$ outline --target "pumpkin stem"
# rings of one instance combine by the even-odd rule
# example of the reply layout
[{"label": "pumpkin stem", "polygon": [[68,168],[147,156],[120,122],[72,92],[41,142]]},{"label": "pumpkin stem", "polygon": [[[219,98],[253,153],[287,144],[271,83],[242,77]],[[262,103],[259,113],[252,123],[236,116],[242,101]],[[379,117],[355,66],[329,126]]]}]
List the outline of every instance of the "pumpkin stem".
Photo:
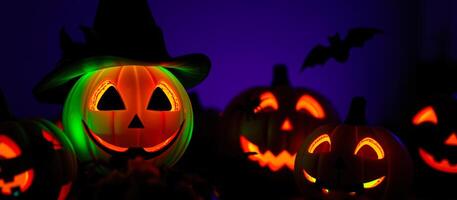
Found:
[{"label": "pumpkin stem", "polygon": [[289,80],[288,73],[286,65],[282,64],[276,64],[275,66],[274,64],[272,85],[273,87],[280,86],[290,86],[290,82]]},{"label": "pumpkin stem", "polygon": [[365,115],[366,111],[366,101],[364,97],[354,97],[351,102],[350,108],[348,114],[344,123],[350,125],[366,125],[366,119]]},{"label": "pumpkin stem", "polygon": [[0,90],[0,121],[4,121],[14,119],[14,117],[10,111],[4,94],[2,90]]}]

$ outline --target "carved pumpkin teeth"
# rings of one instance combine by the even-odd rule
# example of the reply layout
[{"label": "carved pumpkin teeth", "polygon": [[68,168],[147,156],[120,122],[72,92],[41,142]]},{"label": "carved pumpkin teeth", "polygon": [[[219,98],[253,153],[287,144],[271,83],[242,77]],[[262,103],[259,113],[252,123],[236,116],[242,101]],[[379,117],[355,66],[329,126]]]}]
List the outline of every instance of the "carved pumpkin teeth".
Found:
[{"label": "carved pumpkin teeth", "polygon": [[452,173],[457,173],[457,165],[453,164],[455,163],[450,163],[448,159],[445,158],[440,160],[439,161],[435,159],[435,157],[423,149],[421,148],[419,148],[419,154],[422,160],[429,166],[435,169],[443,172]]},{"label": "carved pumpkin teeth", "polygon": [[285,150],[281,151],[278,155],[274,155],[271,151],[268,150],[263,153],[259,150],[258,146],[249,141],[248,139],[243,136],[240,136],[240,143],[244,153],[246,153],[250,156],[248,158],[253,161],[258,162],[261,167],[265,167],[268,166],[271,171],[277,171],[285,167],[289,168],[290,170],[294,170],[294,165],[296,153],[292,154]]},{"label": "carved pumpkin teeth", "polygon": [[[121,147],[110,143],[105,141],[96,134],[92,132],[92,131],[83,120],[83,123],[90,135],[94,138],[95,142],[111,150],[118,152],[127,152],[129,148],[127,147]],[[160,150],[165,148],[172,143],[179,133],[181,132],[184,122],[183,122],[178,130],[174,132],[171,136],[162,142],[158,144],[149,147],[145,147],[143,148],[146,152],[150,153],[160,151]]]}]

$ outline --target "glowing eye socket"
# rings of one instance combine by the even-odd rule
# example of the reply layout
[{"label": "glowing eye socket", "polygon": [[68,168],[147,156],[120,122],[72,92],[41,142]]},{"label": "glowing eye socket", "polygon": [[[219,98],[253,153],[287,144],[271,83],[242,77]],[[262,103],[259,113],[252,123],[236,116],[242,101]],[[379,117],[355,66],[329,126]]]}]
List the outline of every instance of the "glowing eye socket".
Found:
[{"label": "glowing eye socket", "polygon": [[322,193],[327,194],[329,194],[330,190],[326,188],[322,188]]},{"label": "glowing eye socket", "polygon": [[[385,155],[383,149],[379,143],[375,140],[369,137],[362,139],[358,144],[354,152],[354,155],[358,155],[359,151],[365,146],[370,147],[376,154],[378,160],[383,159]],[[360,156],[364,157],[365,154],[362,154],[358,156]]]},{"label": "glowing eye socket", "polygon": [[53,144],[53,148],[54,150],[58,150],[62,149],[62,146],[58,139],[53,135],[45,130],[42,130],[42,136],[49,142]]},{"label": "glowing eye socket", "polygon": [[114,86],[114,84],[110,81],[105,81],[99,86],[95,92],[92,97],[92,102],[90,108],[91,110],[96,111],[104,111],[121,110],[125,110],[125,106],[121,97],[119,93]]},{"label": "glowing eye socket", "polygon": [[20,156],[21,152],[21,150],[19,146],[11,139],[8,136],[4,135],[0,135],[0,159],[11,159]]},{"label": "glowing eye socket", "polygon": [[312,177],[309,173],[306,172],[306,170],[303,170],[304,175],[305,179],[312,183],[316,183],[316,178]]},{"label": "glowing eye socket", "polygon": [[312,153],[311,154],[315,152],[317,153],[321,153],[330,152],[331,150],[331,142],[330,138],[327,134],[323,134],[315,139],[311,144],[308,149],[308,153]]},{"label": "glowing eye socket", "polygon": [[419,111],[413,118],[412,123],[417,126],[418,125],[425,123],[431,123],[437,126],[438,120],[437,116],[432,106],[427,106]]},{"label": "glowing eye socket", "polygon": [[150,97],[148,105],[147,109],[149,110],[162,111],[176,111],[180,109],[179,101],[174,91],[164,82],[160,82],[157,86],[157,87],[152,94],[151,99]]},{"label": "glowing eye socket", "polygon": [[382,183],[385,178],[385,176],[383,176],[381,177],[368,182],[363,183],[363,187],[366,189],[374,188],[375,187]]},{"label": "glowing eye socket", "polygon": [[265,92],[260,95],[260,101],[259,105],[255,108],[254,109],[254,113],[256,113],[264,111],[273,111],[278,110],[279,106],[275,96],[270,92]]},{"label": "glowing eye socket", "polygon": [[307,112],[317,119],[321,119],[325,118],[325,113],[322,107],[318,101],[316,99],[309,95],[304,95],[300,97],[296,105],[296,111],[303,112]]}]

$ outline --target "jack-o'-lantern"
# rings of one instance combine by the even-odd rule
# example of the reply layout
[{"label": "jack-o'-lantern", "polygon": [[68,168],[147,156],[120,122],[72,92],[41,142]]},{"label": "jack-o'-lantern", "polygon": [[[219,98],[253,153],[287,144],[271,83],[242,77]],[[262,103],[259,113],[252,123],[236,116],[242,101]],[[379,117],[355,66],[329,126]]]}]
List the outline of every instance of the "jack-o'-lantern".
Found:
[{"label": "jack-o'-lantern", "polygon": [[224,132],[224,141],[228,136],[231,140],[228,144],[235,148],[231,150],[233,152],[242,151],[247,157],[251,161],[274,172],[284,169],[293,171],[295,157],[300,145],[304,140],[313,130],[321,125],[339,121],[335,110],[328,101],[323,96],[312,90],[300,87],[292,87],[289,82],[287,75],[287,68],[283,65],[278,65],[274,67],[274,75],[271,87],[256,87],[248,90],[233,99],[223,113]]},{"label": "jack-o'-lantern", "polygon": [[433,169],[442,173],[457,174],[457,120],[455,117],[457,113],[457,100],[448,95],[446,96],[437,97],[424,104],[421,108],[419,108],[411,120],[412,129],[410,134],[417,142],[417,149],[415,153],[420,157],[424,164]]},{"label": "jack-o'-lantern", "polygon": [[183,152],[191,137],[193,119],[191,105],[186,92],[179,82],[170,72],[160,67],[134,66],[120,66],[99,70],[81,77],[70,93],[64,108],[64,126],[75,146],[78,153],[83,160],[100,158],[104,153],[117,154],[132,154],[173,163]]},{"label": "jack-o'-lantern", "polygon": [[73,144],[81,162],[108,161],[115,157],[130,158],[138,156],[152,160],[158,165],[172,165],[182,156],[192,136],[193,117],[191,105],[185,89],[194,86],[203,80],[209,71],[210,63],[206,55],[196,54],[173,58],[168,55],[160,28],[155,25],[146,0],[134,1],[121,0],[117,1],[101,0],[93,28],[83,28],[87,44],[74,43],[66,33],[62,32],[61,42],[63,50],[63,57],[58,67],[35,88],[35,94],[38,99],[47,102],[64,103],[63,120],[64,129]]},{"label": "jack-o'-lantern", "polygon": [[30,120],[18,120],[14,119],[8,114],[4,112],[7,109],[2,109],[1,115],[6,116],[6,121],[0,122],[0,199],[57,199],[61,200],[66,199],[69,193],[76,175],[76,158],[70,142],[60,130],[50,122],[42,119]]},{"label": "jack-o'-lantern", "polygon": [[297,182],[307,199],[407,199],[409,195],[412,178],[412,163],[406,149],[395,135],[383,128],[367,126],[365,120],[365,100],[361,98],[354,98],[347,118],[342,125],[327,125],[319,128],[307,138],[296,158],[295,173]]}]

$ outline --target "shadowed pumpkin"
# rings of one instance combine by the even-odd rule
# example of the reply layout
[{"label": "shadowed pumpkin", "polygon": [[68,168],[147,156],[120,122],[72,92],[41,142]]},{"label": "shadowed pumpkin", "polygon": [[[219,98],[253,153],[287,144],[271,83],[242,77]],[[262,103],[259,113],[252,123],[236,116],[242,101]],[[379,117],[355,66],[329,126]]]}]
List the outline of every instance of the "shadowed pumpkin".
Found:
[{"label": "shadowed pumpkin", "polygon": [[365,119],[365,100],[361,98],[354,98],[347,118],[343,124],[337,125],[328,125],[318,128],[307,138],[297,156],[295,168],[295,176],[298,184],[307,199],[404,199],[410,196],[409,191],[412,181],[412,162],[405,148],[395,135],[383,128],[367,126]]},{"label": "shadowed pumpkin", "polygon": [[288,80],[286,67],[282,65],[278,65],[274,67],[274,75],[271,87],[256,87],[248,90],[235,97],[229,104],[223,114],[223,121],[225,134],[225,138],[231,138],[228,149],[233,152],[240,152],[246,156],[251,161],[274,172],[284,169],[293,171],[296,153],[306,136],[312,132],[312,130],[321,125],[339,121],[335,110],[328,101],[321,95],[311,90],[300,87],[292,87]]}]

